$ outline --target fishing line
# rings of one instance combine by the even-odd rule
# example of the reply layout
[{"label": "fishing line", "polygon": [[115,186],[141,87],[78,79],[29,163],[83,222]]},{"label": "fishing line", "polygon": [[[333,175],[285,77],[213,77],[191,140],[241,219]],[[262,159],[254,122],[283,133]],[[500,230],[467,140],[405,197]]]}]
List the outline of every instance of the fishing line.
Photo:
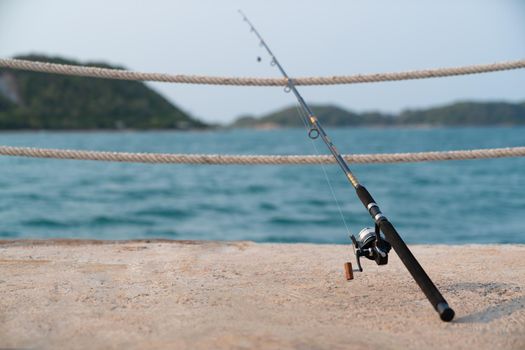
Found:
[{"label": "fishing line", "polygon": [[[347,232],[351,235],[351,232],[344,216],[342,208],[338,200],[326,170],[325,165],[321,164],[322,169],[327,183],[333,198],[335,202],[339,212],[340,216],[345,227]],[[295,105],[300,117],[304,122],[306,119],[304,112],[300,107],[299,103],[296,101]],[[315,143],[315,140],[309,137],[314,150],[317,155],[321,155]],[[305,124],[306,130],[309,130],[309,126]]]}]

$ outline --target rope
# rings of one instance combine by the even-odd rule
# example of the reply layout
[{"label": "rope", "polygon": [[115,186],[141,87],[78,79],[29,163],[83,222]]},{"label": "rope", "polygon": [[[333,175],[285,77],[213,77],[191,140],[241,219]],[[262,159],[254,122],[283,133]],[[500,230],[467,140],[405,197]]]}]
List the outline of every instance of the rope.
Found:
[{"label": "rope", "polygon": [[[22,147],[0,146],[0,155],[24,157],[103,161],[118,162],[149,163],[173,163],[196,164],[223,164],[230,165],[234,164],[247,165],[274,164],[329,164],[336,163],[332,155],[229,155],[207,154],[174,154],[109,152],[34,148]],[[438,152],[403,153],[381,154],[359,154],[342,156],[348,163],[391,163],[437,161],[479,159],[514,157],[525,157],[525,147],[513,147],[509,148],[482,149]]]},{"label": "rope", "polygon": [[[251,86],[286,86],[288,81],[284,78],[225,77],[186,75],[174,75],[162,73],[154,73],[136,72],[125,70],[49,63],[15,59],[0,59],[0,67],[12,69],[58,74],[110,79],[165,82],[191,84],[230,85]],[[295,85],[322,85],[349,84],[431,78],[483,73],[516,69],[525,68],[525,59],[521,60],[466,66],[397,72],[344,76],[293,78]]]}]

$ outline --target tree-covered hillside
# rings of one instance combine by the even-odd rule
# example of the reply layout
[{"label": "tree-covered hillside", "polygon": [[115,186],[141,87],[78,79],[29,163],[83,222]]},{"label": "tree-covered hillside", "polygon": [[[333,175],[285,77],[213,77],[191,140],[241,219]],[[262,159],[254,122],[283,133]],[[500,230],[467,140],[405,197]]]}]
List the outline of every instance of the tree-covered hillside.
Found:
[{"label": "tree-covered hillside", "polygon": [[[201,128],[207,125],[191,117],[141,82],[77,77],[13,70],[0,69],[0,129],[120,129],[124,128],[141,129],[168,129]],[[79,62],[58,58],[30,55],[16,58],[38,61],[78,65]],[[85,65],[109,68],[122,68],[100,63],[89,63]]]},{"label": "tree-covered hillside", "polygon": [[403,124],[412,124],[423,123],[433,125],[496,125],[509,124],[514,125],[521,124],[525,124],[525,103],[516,104],[501,102],[460,102],[451,105],[419,110],[408,110],[401,113],[399,117],[399,122]]},{"label": "tree-covered hillside", "polygon": [[[388,115],[384,115],[377,113],[367,113],[362,115],[348,111],[336,106],[326,105],[314,105],[312,108],[317,117],[326,125],[350,126],[359,125],[363,125],[369,123],[392,124],[392,117]],[[304,125],[300,118],[298,109],[295,107],[290,107],[271,113],[260,118],[245,116],[240,118],[234,122],[233,127],[239,127],[269,126],[284,127],[299,127]]]},{"label": "tree-covered hillside", "polygon": [[[326,105],[313,105],[312,109],[323,125],[328,126],[392,126],[415,125],[448,126],[489,125],[525,125],[525,103],[485,102],[459,102],[450,105],[426,109],[406,110],[397,115],[387,114],[376,112],[355,113],[338,107]],[[258,118],[251,116],[244,116],[233,123],[231,127],[297,127],[303,125],[296,107],[289,107]]]}]

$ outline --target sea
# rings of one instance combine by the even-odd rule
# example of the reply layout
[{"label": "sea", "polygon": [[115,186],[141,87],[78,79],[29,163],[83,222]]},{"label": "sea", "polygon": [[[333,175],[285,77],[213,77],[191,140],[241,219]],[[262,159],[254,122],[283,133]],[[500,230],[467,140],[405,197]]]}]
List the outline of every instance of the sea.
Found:
[{"label": "sea", "polygon": [[[0,239],[27,239],[68,238],[112,240],[131,239],[247,240],[261,242],[351,243],[348,236],[374,224],[340,169],[335,165],[199,165],[118,163],[87,161],[40,159],[0,156]],[[368,188],[383,211],[409,244],[525,243],[525,158],[496,159],[392,164],[349,164],[360,182]],[[240,130],[203,131],[41,132],[0,132],[0,145],[90,150],[137,152],[239,154],[326,154],[326,148],[320,139],[311,142],[304,129]],[[481,148],[525,146],[525,127],[459,127],[455,128],[339,128],[326,130],[342,154],[438,151]]]}]

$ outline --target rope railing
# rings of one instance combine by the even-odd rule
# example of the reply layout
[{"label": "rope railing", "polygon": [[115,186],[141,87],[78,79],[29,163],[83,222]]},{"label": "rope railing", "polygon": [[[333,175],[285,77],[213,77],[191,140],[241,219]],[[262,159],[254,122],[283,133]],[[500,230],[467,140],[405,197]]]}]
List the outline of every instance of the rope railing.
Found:
[{"label": "rope railing", "polygon": [[[180,164],[239,165],[274,165],[293,164],[297,165],[306,164],[333,164],[336,160],[330,155],[230,155],[208,154],[181,154],[113,152],[39,148],[0,146],[0,155],[8,156],[42,158],[115,162]],[[343,156],[347,162],[359,164],[372,163],[392,163],[438,161],[480,159],[514,157],[525,157],[525,147],[512,147],[508,148],[499,148],[449,151],[408,153],[372,154],[356,154]]]},{"label": "rope railing", "polygon": [[[0,155],[24,157],[82,160],[145,163],[217,164],[239,164],[246,165],[269,164],[328,164],[335,163],[335,159],[329,155],[237,155],[138,153],[92,151],[0,146]],[[281,78],[213,77],[209,76],[175,75],[160,73],[146,73],[115,69],[49,63],[15,59],[0,59],[0,67],[20,70],[98,78],[128,80],[169,82],[175,83],[223,85],[262,86],[287,86],[288,80]],[[293,78],[294,85],[315,85],[348,84],[430,78],[482,73],[525,68],[525,60],[456,67],[348,76]],[[525,156],[525,147],[500,148],[434,152],[344,155],[345,160],[350,163],[391,163],[481,159]]]},{"label": "rope railing", "polygon": [[[3,68],[57,74],[109,79],[164,82],[188,84],[255,86],[286,86],[288,81],[283,78],[228,77],[188,75],[175,75],[163,73],[155,73],[137,72],[126,70],[83,66],[59,64],[16,59],[0,59],[0,67]],[[293,78],[294,85],[326,85],[366,83],[420,79],[444,77],[492,72],[525,68],[525,59],[513,61],[465,66],[442,68],[398,72],[318,77],[303,77]]]}]

